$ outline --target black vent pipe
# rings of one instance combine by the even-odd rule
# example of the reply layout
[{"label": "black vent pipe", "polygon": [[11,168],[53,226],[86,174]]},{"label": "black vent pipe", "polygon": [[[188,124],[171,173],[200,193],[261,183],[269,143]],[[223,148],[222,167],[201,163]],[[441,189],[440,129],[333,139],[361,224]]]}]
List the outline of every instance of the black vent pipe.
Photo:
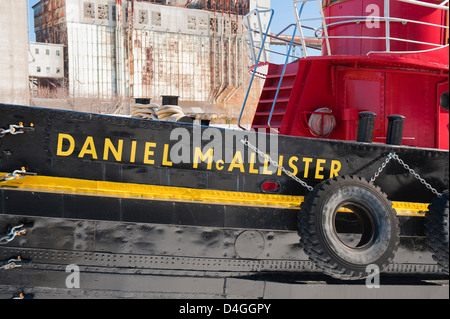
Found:
[{"label": "black vent pipe", "polygon": [[372,143],[373,139],[373,135],[375,119],[377,115],[375,113],[371,112],[360,112],[359,115],[359,122],[358,127],[357,142],[359,142]]},{"label": "black vent pipe", "polygon": [[392,115],[388,116],[388,128],[386,144],[393,145],[402,145],[404,122],[406,119],[406,117],[401,115]]}]

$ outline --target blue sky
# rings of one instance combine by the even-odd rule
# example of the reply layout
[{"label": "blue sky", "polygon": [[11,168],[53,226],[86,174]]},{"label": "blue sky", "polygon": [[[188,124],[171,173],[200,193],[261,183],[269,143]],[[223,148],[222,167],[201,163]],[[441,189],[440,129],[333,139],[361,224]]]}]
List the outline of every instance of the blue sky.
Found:
[{"label": "blue sky", "polygon": [[35,42],[34,24],[34,20],[32,6],[33,6],[40,1],[38,0],[27,0],[28,4],[28,18],[29,36],[29,41],[34,42]]}]

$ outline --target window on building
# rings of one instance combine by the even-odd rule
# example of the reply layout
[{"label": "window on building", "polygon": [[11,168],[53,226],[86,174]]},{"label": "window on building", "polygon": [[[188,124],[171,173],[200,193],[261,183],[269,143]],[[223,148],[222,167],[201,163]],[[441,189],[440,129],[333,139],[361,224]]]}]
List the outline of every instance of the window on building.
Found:
[{"label": "window on building", "polygon": [[112,5],[111,10],[111,15],[112,21],[116,21],[116,6],[114,5]]},{"label": "window on building", "polygon": [[148,11],[146,10],[139,10],[138,21],[138,23],[143,24],[148,24]]},{"label": "window on building", "polygon": [[56,56],[60,56],[60,50],[56,50]]},{"label": "window on building", "polygon": [[108,20],[108,5],[98,5],[98,19],[107,20]]},{"label": "window on building", "polygon": [[61,73],[61,69],[60,68],[56,68],[56,73],[59,74]]},{"label": "window on building", "polygon": [[48,49],[46,49],[46,55],[50,55],[50,50]]},{"label": "window on building", "polygon": [[41,67],[39,66],[38,65],[36,70],[39,74],[41,71]]},{"label": "window on building", "polygon": [[91,2],[85,2],[84,5],[84,17],[86,18],[90,18],[95,19],[95,13],[94,4]]},{"label": "window on building", "polygon": [[152,24],[156,26],[161,26],[162,19],[161,18],[161,13],[159,12],[152,12]]},{"label": "window on building", "polygon": [[187,24],[188,29],[193,30],[195,30],[197,25],[197,18],[194,16],[188,16],[188,26]]},{"label": "window on building", "polygon": [[49,73],[50,73],[50,67],[46,67],[46,72]]},{"label": "window on building", "polygon": [[35,48],[35,54],[39,54],[39,49],[37,48]]}]

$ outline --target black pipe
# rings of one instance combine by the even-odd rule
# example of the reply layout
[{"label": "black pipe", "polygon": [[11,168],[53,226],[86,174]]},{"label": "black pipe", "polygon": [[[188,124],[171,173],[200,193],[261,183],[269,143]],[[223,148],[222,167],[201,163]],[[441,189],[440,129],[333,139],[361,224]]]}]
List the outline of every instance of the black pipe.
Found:
[{"label": "black pipe", "polygon": [[151,100],[151,98],[136,98],[135,101],[135,103],[140,104],[146,104],[144,105],[150,104]]},{"label": "black pipe", "polygon": [[372,112],[360,112],[359,115],[359,121],[357,138],[357,142],[359,142],[372,143],[373,139],[373,135],[375,119],[377,115],[378,114],[376,114]]},{"label": "black pipe", "polygon": [[178,105],[179,101],[179,97],[177,96],[162,96],[162,105]]},{"label": "black pipe", "polygon": [[406,119],[406,117],[401,115],[391,115],[387,117],[389,122],[388,124],[388,128],[386,144],[393,145],[402,145],[404,122]]}]

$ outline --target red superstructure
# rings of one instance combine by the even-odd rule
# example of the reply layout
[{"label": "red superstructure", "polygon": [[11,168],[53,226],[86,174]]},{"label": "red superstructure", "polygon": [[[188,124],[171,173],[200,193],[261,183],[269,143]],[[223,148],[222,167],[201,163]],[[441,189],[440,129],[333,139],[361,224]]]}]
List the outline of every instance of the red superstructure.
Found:
[{"label": "red superstructure", "polygon": [[[280,134],[287,135],[356,141],[359,112],[368,111],[376,114],[373,137],[374,142],[386,143],[389,115],[398,114],[406,117],[402,144],[428,148],[449,149],[449,120],[448,101],[449,79],[448,14],[448,2],[429,0],[424,1],[406,0],[324,0],[321,9],[322,27],[315,31],[322,40],[322,56],[305,56],[292,63],[287,64],[282,78],[283,65],[270,64],[263,90],[252,125],[253,129],[269,128],[269,119],[271,112],[270,128]],[[305,6],[307,0],[294,2]],[[299,18],[297,25],[302,28]]]}]

